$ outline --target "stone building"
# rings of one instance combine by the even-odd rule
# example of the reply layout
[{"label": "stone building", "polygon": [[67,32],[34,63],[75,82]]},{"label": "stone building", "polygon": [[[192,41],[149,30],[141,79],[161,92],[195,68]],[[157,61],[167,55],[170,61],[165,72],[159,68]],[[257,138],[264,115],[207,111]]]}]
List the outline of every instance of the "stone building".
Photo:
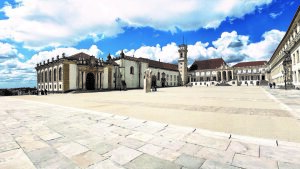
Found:
[{"label": "stone building", "polygon": [[194,85],[198,86],[209,85],[219,85],[223,84],[236,85],[267,85],[266,79],[266,75],[265,77],[266,72],[267,64],[266,66],[267,61],[262,61],[244,62],[238,63],[230,67],[222,58],[217,58],[213,59],[198,61],[194,62],[189,69],[189,81]]},{"label": "stone building", "polygon": [[[285,84],[285,79],[287,82],[289,86],[290,84],[290,87],[300,87],[300,58],[299,54],[300,50],[300,15],[299,10],[300,12],[300,7],[298,7],[298,9],[292,20],[292,21],[282,40],[281,41],[270,59],[268,63],[269,67],[269,77],[271,82],[275,82],[278,86],[284,86]],[[291,61],[290,63],[286,62],[287,63],[284,67],[284,60],[288,59],[290,57]]]},{"label": "stone building", "polygon": [[[133,56],[126,56],[122,51],[118,57],[112,58],[109,54],[106,61],[101,60],[93,56],[84,53],[80,53],[67,57],[63,53],[62,57],[57,56],[56,59],[48,60],[41,63],[37,64],[36,68],[37,74],[37,86],[38,90],[46,90],[50,92],[65,92],[71,90],[98,90],[102,89],[111,90],[117,90],[127,88],[143,88],[144,84],[145,70],[149,68],[152,72],[152,81],[155,81],[157,87],[177,86],[185,84],[187,77],[187,45],[181,45],[179,51],[179,64],[171,64],[143,58],[137,58]],[[184,51],[181,50],[181,46],[184,46]]]}]

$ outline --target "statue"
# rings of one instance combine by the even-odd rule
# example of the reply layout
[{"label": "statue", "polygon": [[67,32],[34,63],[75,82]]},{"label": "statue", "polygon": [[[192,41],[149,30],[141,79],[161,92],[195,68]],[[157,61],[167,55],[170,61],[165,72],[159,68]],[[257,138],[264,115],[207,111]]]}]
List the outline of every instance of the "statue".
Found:
[{"label": "statue", "polygon": [[146,93],[151,92],[151,86],[152,76],[152,72],[149,68],[145,71],[144,86],[144,90]]}]

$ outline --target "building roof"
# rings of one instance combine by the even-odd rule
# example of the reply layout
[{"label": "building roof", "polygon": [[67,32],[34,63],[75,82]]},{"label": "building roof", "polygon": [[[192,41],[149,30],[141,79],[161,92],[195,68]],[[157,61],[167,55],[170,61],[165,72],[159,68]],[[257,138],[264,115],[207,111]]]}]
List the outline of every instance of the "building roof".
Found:
[{"label": "building roof", "polygon": [[259,66],[264,65],[268,62],[266,61],[254,61],[250,62],[242,62],[238,63],[231,67],[242,67],[255,66]]},{"label": "building roof", "polygon": [[125,59],[127,60],[139,62],[143,62],[148,63],[149,67],[163,69],[174,71],[178,71],[178,65],[176,64],[165,63],[163,62],[153,60],[144,58],[139,58],[123,55],[122,57],[118,57],[113,59],[114,60]]},{"label": "building roof", "polygon": [[83,59],[90,59],[91,56],[85,53],[81,52],[76,54],[75,54],[68,57],[66,58],[73,60],[79,60],[80,58]]},{"label": "building roof", "polygon": [[175,71],[178,71],[178,65],[176,64],[165,63],[163,62],[152,60],[144,58],[139,58],[137,59],[143,62],[147,62],[149,65],[149,67],[163,69]]},{"label": "building roof", "polygon": [[195,61],[192,65],[189,70],[191,71],[194,70],[198,70],[211,69],[215,69],[221,67],[224,63],[226,66],[226,62],[221,58],[217,58],[215,59],[203,60],[199,61]]}]

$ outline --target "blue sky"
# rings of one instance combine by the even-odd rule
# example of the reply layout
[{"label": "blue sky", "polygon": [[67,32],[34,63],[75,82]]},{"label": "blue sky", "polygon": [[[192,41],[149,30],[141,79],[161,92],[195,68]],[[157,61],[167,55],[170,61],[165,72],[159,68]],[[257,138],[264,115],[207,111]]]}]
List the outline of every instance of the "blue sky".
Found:
[{"label": "blue sky", "polygon": [[284,35],[299,5],[299,1],[293,0],[216,0],[212,1],[202,0],[133,0],[129,1],[117,0],[85,0],[84,3],[80,0],[69,1],[65,0],[9,0],[0,2],[0,88],[23,87],[36,87],[36,76],[34,67],[38,63],[64,53],[68,56],[80,52],[84,52],[105,59],[109,52],[115,57],[122,49],[128,55],[153,59],[176,64],[178,56],[176,47],[183,42],[183,36],[188,46],[189,65],[195,60],[199,60],[222,57],[228,63],[232,64],[237,62],[259,60],[268,60]]}]

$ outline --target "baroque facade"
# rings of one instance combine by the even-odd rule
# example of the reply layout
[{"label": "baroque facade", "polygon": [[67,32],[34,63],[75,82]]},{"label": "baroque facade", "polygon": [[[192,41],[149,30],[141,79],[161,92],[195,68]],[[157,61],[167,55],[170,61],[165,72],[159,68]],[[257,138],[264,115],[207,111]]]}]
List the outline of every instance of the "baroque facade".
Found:
[{"label": "baroque facade", "polygon": [[[185,47],[186,50],[179,50],[180,64],[171,64],[143,58],[137,58],[133,56],[126,56],[122,51],[119,57],[112,58],[109,54],[106,61],[97,58],[84,53],[80,53],[67,57],[63,53],[62,57],[57,56],[56,59],[48,60],[41,63],[37,64],[36,68],[37,74],[37,86],[38,90],[46,90],[50,92],[64,92],[72,90],[99,90],[103,89],[112,90],[117,90],[127,88],[143,88],[144,84],[144,78],[146,69],[150,69],[152,72],[152,79],[156,84],[157,87],[179,86],[186,83],[187,69],[187,45],[180,45]],[[184,56],[185,59],[182,60],[181,56]]]},{"label": "baroque facade", "polygon": [[[300,12],[300,7],[298,7],[298,9],[288,29],[286,33],[273,54],[268,63],[269,67],[269,78],[271,82],[275,82],[276,84],[280,86],[284,86],[285,85],[285,81],[290,85],[293,87],[300,87],[300,58],[299,54],[300,50],[300,15],[299,10]],[[284,65],[284,60],[289,57],[291,57],[291,63],[287,65]]]},{"label": "baroque facade", "polygon": [[189,80],[193,85],[198,86],[202,86],[219,85],[223,84],[236,85],[267,85],[266,76],[267,61],[262,61],[244,62],[238,63],[230,67],[222,58],[215,58],[217,59],[212,59],[199,61],[195,61],[191,66],[189,70]]}]

